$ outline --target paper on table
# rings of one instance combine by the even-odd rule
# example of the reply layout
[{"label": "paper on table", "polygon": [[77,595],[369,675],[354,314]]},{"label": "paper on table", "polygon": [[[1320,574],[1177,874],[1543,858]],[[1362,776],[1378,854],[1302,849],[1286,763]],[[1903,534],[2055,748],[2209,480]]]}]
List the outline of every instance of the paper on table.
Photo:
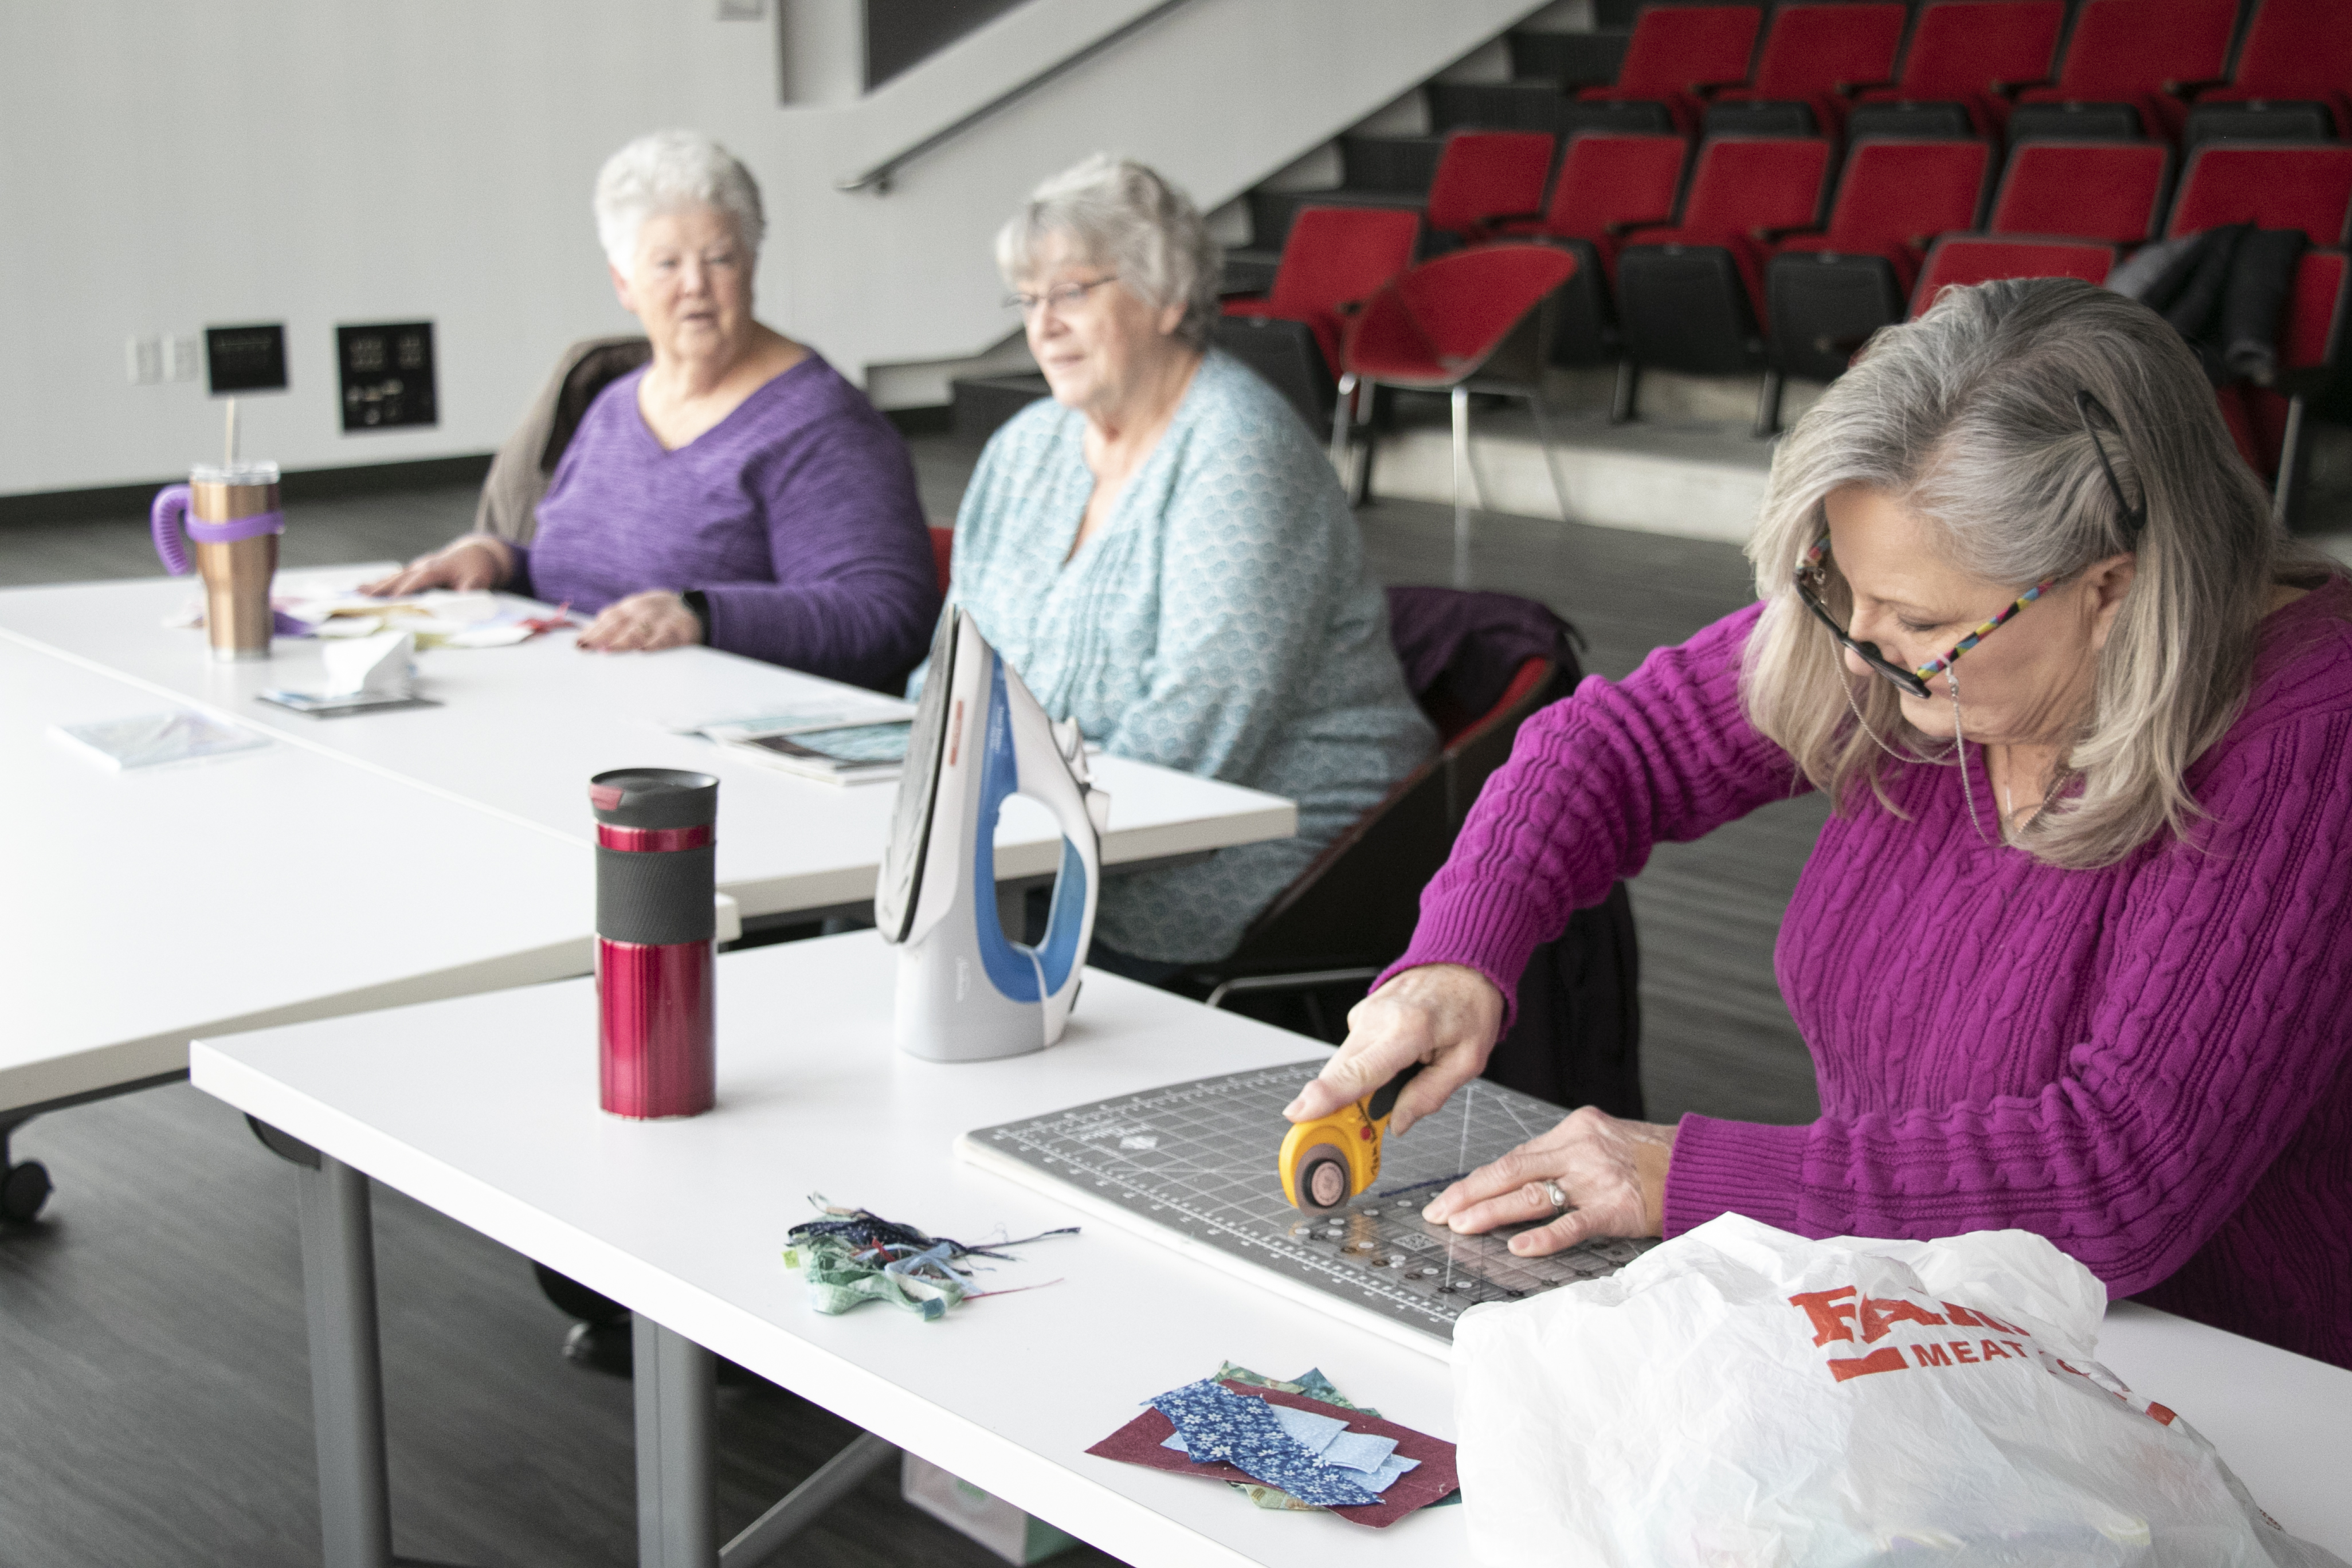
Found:
[{"label": "paper on table", "polygon": [[267,737],[187,709],[121,719],[52,728],[49,733],[117,771],[181,764],[265,747],[270,743]]},{"label": "paper on table", "polygon": [[677,734],[699,733],[716,741],[738,740],[758,735],[791,735],[814,730],[908,721],[915,715],[914,704],[874,693],[830,691],[755,710],[661,716],[655,721],[658,726]]}]

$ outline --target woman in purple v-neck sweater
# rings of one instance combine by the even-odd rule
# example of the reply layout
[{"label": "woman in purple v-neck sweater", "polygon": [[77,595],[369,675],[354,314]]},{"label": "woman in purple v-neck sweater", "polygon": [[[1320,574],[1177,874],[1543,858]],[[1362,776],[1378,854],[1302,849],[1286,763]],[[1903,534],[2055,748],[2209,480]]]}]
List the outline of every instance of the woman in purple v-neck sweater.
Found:
[{"label": "woman in purple v-neck sweater", "polygon": [[2123,1294],[2326,1360],[2352,1366],[2352,583],[2271,527],[2263,491],[2237,459],[2195,361],[2153,312],[2084,285],[2038,281],[1953,291],[1923,320],[1885,332],[1786,440],[1751,549],[1764,601],[1529,719],[1427,892],[1413,944],[1352,1017],[1349,1043],[1292,1111],[1312,1116],[1425,1059],[1398,1113],[1408,1123],[1478,1072],[1530,951],[1668,841],[1687,841],[1790,793],[1823,786],[1838,800],[1783,920],[1775,968],[1818,1068],[1822,1115],[1793,1128],[1688,1115],[1672,1129],[1614,1120],[1589,1108],[1439,1196],[1427,1214],[1463,1231],[1547,1220],[1511,1244],[1534,1254],[1599,1235],[1674,1235],[1729,1211],[1803,1234],[1926,1238],[2004,1226],[2042,1233]]},{"label": "woman in purple v-neck sweater", "polygon": [[597,177],[593,209],[617,299],[645,327],[652,363],[604,387],[582,419],[537,506],[531,543],[475,531],[364,588],[373,594],[407,594],[428,588],[506,588],[593,616],[575,641],[582,651],[623,654],[702,644],[859,685],[894,690],[924,652],[940,605],[933,554],[907,449],[888,422],[818,354],[760,322],[753,313],[752,279],[765,221],[756,184],[741,163],[703,133],[667,130],[637,138],[609,158]]}]

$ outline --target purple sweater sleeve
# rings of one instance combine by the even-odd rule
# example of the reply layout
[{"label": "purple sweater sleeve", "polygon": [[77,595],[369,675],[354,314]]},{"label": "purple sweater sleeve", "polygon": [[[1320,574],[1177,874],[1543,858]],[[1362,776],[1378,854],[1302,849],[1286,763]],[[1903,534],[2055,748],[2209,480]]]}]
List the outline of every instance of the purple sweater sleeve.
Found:
[{"label": "purple sweater sleeve", "polygon": [[814,668],[870,688],[893,688],[922,653],[940,605],[926,526],[906,449],[881,421],[835,416],[756,477],[779,581],[699,584],[709,610],[711,646],[794,668]]},{"label": "purple sweater sleeve", "polygon": [[2352,882],[2352,717],[2339,709],[2284,720],[2232,744],[2194,788],[2212,819],[2199,846],[2165,845],[2136,877],[2106,944],[2119,955],[2083,1037],[2072,1044],[2059,1077],[2032,1097],[1992,1097],[1923,1110],[1825,1117],[1805,1127],[1770,1127],[1690,1115],[1682,1122],[1668,1176],[1664,1230],[1670,1237],[1729,1210],[1801,1234],[1926,1238],[1978,1229],[2020,1227],[2047,1235],[2103,1278],[2115,1295],[2133,1294],[2169,1277],[2234,1212],[2352,1060],[2352,920],[2342,890]]},{"label": "purple sweater sleeve", "polygon": [[1490,777],[1465,822],[1450,858],[1423,894],[1421,919],[1410,948],[1383,975],[1430,963],[1467,965],[1493,981],[1515,1014],[1517,984],[1536,945],[1560,935],[1571,913],[1605,899],[1612,883],[1640,872],[1655,843],[1692,840],[1766,804],[1809,789],[1787,753],[1753,730],[1739,706],[1739,661],[1760,605],[1717,622],[1685,645],[1655,651],[1621,684],[1589,677],[1570,697],[1538,712],[1522,724],[1508,762]]}]

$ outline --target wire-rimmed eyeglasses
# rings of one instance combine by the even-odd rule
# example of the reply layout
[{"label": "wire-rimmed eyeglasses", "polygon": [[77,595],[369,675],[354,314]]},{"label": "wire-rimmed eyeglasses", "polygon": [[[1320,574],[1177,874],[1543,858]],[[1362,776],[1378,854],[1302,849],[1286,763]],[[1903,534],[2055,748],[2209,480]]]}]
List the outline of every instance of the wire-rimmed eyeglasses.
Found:
[{"label": "wire-rimmed eyeglasses", "polygon": [[1112,274],[1088,281],[1059,284],[1039,294],[1015,292],[1005,297],[1003,302],[1005,308],[1016,310],[1025,320],[1032,318],[1042,309],[1059,315],[1084,302],[1092,290],[1118,280],[1118,275]]}]

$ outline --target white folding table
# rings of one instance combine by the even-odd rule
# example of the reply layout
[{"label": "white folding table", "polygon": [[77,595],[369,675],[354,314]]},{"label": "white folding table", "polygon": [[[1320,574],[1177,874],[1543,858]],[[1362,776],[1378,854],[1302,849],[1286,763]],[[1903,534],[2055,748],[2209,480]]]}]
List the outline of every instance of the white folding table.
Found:
[{"label": "white folding table", "polygon": [[[265,688],[319,686],[323,676],[317,641],[279,638],[268,662],[218,664],[209,660],[202,631],[164,625],[198,592],[193,579],[146,579],[0,591],[0,637],[13,637],[361,764],[585,842],[591,830],[584,782],[596,773],[622,766],[667,766],[707,772],[721,778],[717,880],[747,919],[846,910],[871,900],[895,792],[886,784],[838,785],[785,775],[667,727],[682,721],[780,711],[829,696],[866,696],[831,681],[702,647],[630,655],[582,655],[566,630],[509,648],[428,650],[418,657],[423,691],[444,705],[322,721],[256,700]],[[1126,759],[1097,755],[1090,763],[1111,804],[1101,855],[1107,868],[1161,861],[1296,834],[1296,805],[1277,796]],[[1058,831],[1044,808],[1020,796],[1006,803],[996,866],[1001,879],[1046,877],[1058,865]],[[313,581],[359,582],[391,567],[381,563],[300,574]]]},{"label": "white folding table", "polygon": [[191,1037],[583,974],[588,970],[593,903],[591,858],[579,843],[304,749],[278,743],[205,763],[117,773],[50,735],[51,727],[131,717],[171,709],[151,690],[17,644],[0,640],[0,769],[10,823],[0,842],[0,987],[9,1016],[0,1034],[0,1169],[6,1169],[6,1134],[33,1114],[182,1076]]},{"label": "white folding table", "polygon": [[[1281,1377],[1315,1366],[1399,1422],[1454,1436],[1446,1364],[1108,1225],[1035,1245],[992,1283],[1049,1287],[970,1303],[934,1324],[876,1305],[835,1319],[813,1314],[778,1254],[812,1192],[965,1239],[1072,1224],[1074,1208],[957,1161],[950,1145],[961,1131],[1116,1094],[1314,1055],[1311,1043],[1101,973],[1090,973],[1066,1040],[1050,1051],[992,1063],[947,1066],[900,1056],[890,1044],[891,953],[869,932],[727,954],[719,961],[719,1105],[711,1114],[671,1123],[625,1123],[596,1110],[594,1001],[586,984],[561,984],[198,1043],[192,1055],[194,1084],[310,1146],[319,1163],[299,1171],[326,1557],[337,1568],[390,1562],[368,1199],[371,1176],[625,1304],[637,1314],[640,1562],[748,1568],[825,1498],[803,1489],[721,1553],[710,1519],[710,1353],[721,1354],[867,1428],[846,1467],[900,1446],[1135,1564],[1280,1563],[1284,1568],[1466,1561],[1461,1511],[1428,1510],[1386,1531],[1252,1508],[1224,1487],[1088,1457],[1084,1449],[1132,1417],[1139,1401],[1234,1361]],[[2342,1552],[2352,1548],[2352,1499],[2340,1483],[2341,1455],[2352,1448],[2352,1373],[2142,1309],[2113,1312],[2102,1359],[2210,1435],[2261,1502],[2290,1529]],[[1281,1128],[1267,1129],[1268,1176]]]}]

